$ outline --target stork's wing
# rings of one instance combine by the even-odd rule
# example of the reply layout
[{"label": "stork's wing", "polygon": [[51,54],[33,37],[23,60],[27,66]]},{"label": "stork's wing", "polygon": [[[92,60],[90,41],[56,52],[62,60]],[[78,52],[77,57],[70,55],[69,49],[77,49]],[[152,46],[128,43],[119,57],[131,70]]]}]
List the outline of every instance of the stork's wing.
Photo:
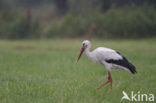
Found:
[{"label": "stork's wing", "polygon": [[132,74],[136,73],[136,69],[134,65],[129,62],[125,57],[118,52],[115,53],[119,54],[122,58],[123,59],[112,59],[114,58],[110,59],[109,59],[104,60],[108,63],[110,63],[118,65],[126,68],[130,70]]},{"label": "stork's wing", "polygon": [[122,59],[122,56],[119,54],[114,50],[108,48],[100,47],[96,49],[92,52],[97,56],[95,57],[99,58],[97,59],[102,61],[105,60],[103,61],[112,59],[117,60]]},{"label": "stork's wing", "polygon": [[104,61],[108,63],[115,64],[123,67],[127,69],[132,73],[134,74],[136,71],[135,66],[128,61],[125,57],[118,52],[114,50],[108,48],[100,47],[96,49],[93,51],[94,56],[95,54],[96,56],[96,58],[99,62]]}]

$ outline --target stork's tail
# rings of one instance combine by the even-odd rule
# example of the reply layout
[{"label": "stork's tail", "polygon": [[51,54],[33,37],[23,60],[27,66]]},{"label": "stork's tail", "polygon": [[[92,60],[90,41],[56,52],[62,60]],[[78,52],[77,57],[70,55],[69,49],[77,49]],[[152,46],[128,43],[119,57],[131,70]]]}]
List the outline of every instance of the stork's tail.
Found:
[{"label": "stork's tail", "polygon": [[127,66],[132,74],[138,73],[137,72],[135,66],[129,62],[128,61],[128,66]]}]

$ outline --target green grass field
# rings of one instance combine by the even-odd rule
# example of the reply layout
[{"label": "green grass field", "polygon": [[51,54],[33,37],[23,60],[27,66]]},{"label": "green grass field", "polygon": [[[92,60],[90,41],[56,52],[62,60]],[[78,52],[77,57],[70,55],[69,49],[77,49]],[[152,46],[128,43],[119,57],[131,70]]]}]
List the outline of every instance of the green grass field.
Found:
[{"label": "green grass field", "polygon": [[[118,51],[124,55],[136,66],[137,70],[137,74],[133,75],[127,72],[119,70],[112,70],[113,85],[113,89],[111,91],[109,85],[106,86],[98,90],[96,88],[107,80],[107,72],[104,66],[93,62],[87,59],[84,53],[78,64],[77,62],[76,62],[80,47],[83,40],[69,40],[65,39],[61,40],[57,39],[58,40],[33,40],[13,41],[9,41],[1,40],[0,43],[0,103],[119,103],[121,99],[123,90],[130,94],[131,91],[143,93],[153,93],[156,97],[156,39],[132,40],[92,40],[92,50],[99,46],[103,46],[108,47],[114,49]],[[128,100],[123,100],[123,103],[128,103]]]}]

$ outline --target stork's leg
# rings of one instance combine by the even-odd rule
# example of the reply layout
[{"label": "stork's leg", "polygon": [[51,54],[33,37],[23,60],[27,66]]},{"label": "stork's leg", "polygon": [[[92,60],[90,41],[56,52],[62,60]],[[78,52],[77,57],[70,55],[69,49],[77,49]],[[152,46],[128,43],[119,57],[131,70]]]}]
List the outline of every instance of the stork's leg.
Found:
[{"label": "stork's leg", "polygon": [[111,90],[112,88],[112,79],[111,74],[112,73],[108,72],[108,80],[97,88],[98,89],[99,89],[104,86],[108,83],[110,82]]}]

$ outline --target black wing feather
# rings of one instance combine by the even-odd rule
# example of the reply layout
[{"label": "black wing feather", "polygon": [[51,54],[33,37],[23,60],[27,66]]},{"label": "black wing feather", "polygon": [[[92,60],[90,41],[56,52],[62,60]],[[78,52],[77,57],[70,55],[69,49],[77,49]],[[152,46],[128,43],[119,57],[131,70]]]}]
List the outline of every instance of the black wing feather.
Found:
[{"label": "black wing feather", "polygon": [[117,53],[122,56],[122,59],[117,60],[111,59],[105,61],[108,63],[110,63],[122,66],[128,68],[131,72],[132,74],[136,73],[136,69],[134,65],[129,62],[125,57],[118,52]]}]

